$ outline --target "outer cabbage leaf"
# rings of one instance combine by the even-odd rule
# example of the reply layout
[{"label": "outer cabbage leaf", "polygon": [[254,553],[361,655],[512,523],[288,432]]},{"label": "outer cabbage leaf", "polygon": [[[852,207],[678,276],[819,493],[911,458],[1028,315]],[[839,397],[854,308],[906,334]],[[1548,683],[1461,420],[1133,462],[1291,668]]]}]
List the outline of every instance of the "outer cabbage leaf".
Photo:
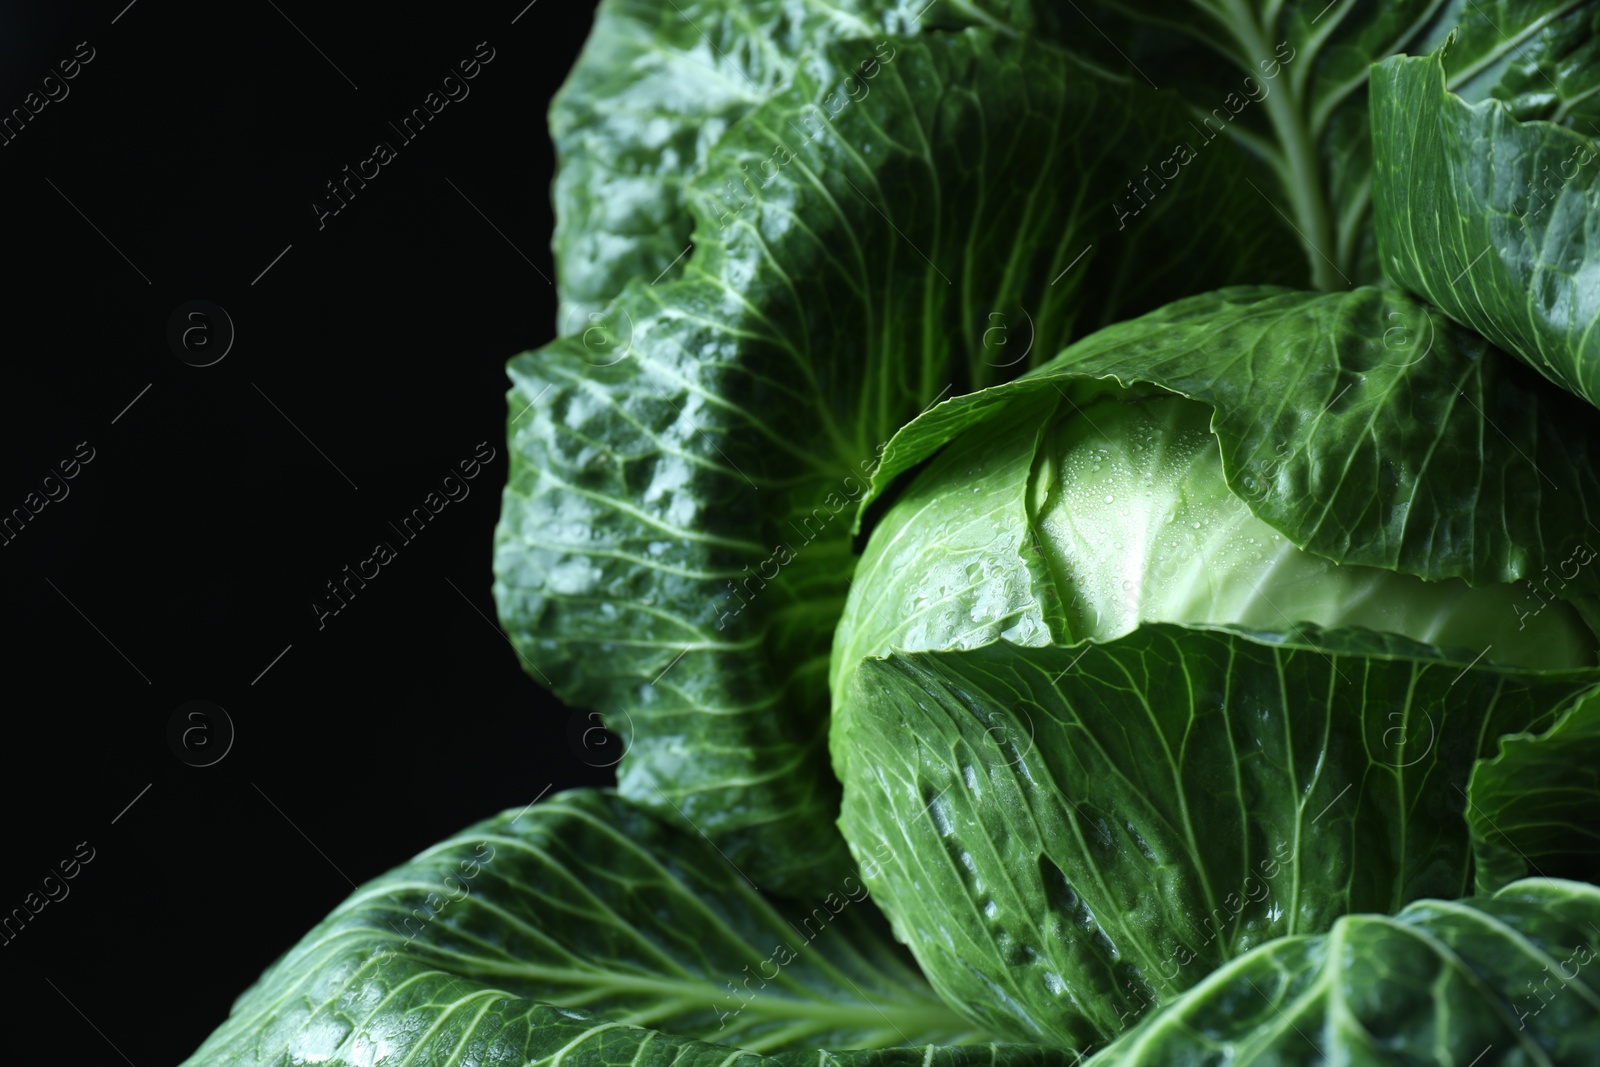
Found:
[{"label": "outer cabbage leaf", "polygon": [[1491,897],[1418,901],[1394,916],[1354,915],[1340,919],[1325,936],[1281,938],[1238,958],[1088,1062],[1093,1067],[1280,1067],[1337,1063],[1357,1065],[1428,1064],[1443,1067],[1587,1067],[1600,1060],[1600,985],[1594,960],[1600,949],[1600,893],[1592,884],[1532,878],[1509,886]]},{"label": "outer cabbage leaf", "polygon": [[[1441,56],[1390,59],[1375,70],[1373,126],[1379,164],[1374,173],[1376,215],[1383,267],[1392,282],[1421,296],[1523,360],[1557,384],[1600,405],[1600,147],[1592,138],[1546,122],[1522,122],[1497,102],[1470,104],[1448,92]],[[1599,65],[1587,69],[1600,84]]]},{"label": "outer cabbage leaf", "polygon": [[[944,1042],[978,1037],[936,998],[888,936],[854,878],[810,913],[763,898],[703,839],[675,830],[612,793],[579,790],[479,823],[357,890],[241,996],[230,1017],[187,1062],[195,1067],[300,1067],[405,1062],[417,1067],[692,1065],[911,1067],[927,1062],[946,1067],[1046,1067],[1062,1060],[1046,1050],[984,1045],[945,1047]],[[811,1050],[820,1045],[858,1050],[838,1053]],[[889,1048],[932,1041],[926,1048]]]},{"label": "outer cabbage leaf", "polygon": [[1278,177],[1258,197],[1261,212],[1292,217],[1318,289],[1337,289],[1379,280],[1370,219],[1373,147],[1368,129],[1368,65],[1396,52],[1432,50],[1454,30],[1460,34],[1448,68],[1451,89],[1468,99],[1503,98],[1521,115],[1585,125],[1600,116],[1600,66],[1593,62],[1600,47],[1600,4],[1590,0],[1187,0],[1183,2],[1087,1],[1062,12],[1059,32],[1131,82],[1176,89],[1191,103],[1196,123],[1192,145],[1201,150],[1216,137],[1232,138],[1261,155]]},{"label": "outer cabbage leaf", "polygon": [[568,702],[601,710],[631,749],[618,770],[623,793],[710,837],[764,889],[825,885],[845,869],[844,847],[833,827],[838,785],[826,771],[827,651],[853,566],[848,515],[894,429],[930,402],[1011,377],[1087,328],[1163,304],[1203,279],[1282,278],[1295,274],[1293,246],[1251,210],[1240,156],[1225,144],[1186,167],[1158,207],[1119,225],[1107,202],[1150,144],[1171,141],[1187,123],[1175,99],[1108,83],[1055,48],[972,30],[906,41],[841,43],[803,60],[789,89],[756,108],[721,138],[689,190],[697,245],[676,281],[632,283],[595,328],[512,361],[509,430],[513,462],[496,543],[496,595],[503,624],[526,661]]},{"label": "outer cabbage leaf", "polygon": [[1533,874],[1569,877],[1600,883],[1600,828],[1594,817],[1600,809],[1600,698],[1591,698],[1576,705],[1545,733],[1521,733],[1501,739],[1500,754],[1475,766],[1468,792],[1467,819],[1475,837],[1477,891],[1493,892],[1513,880]]},{"label": "outer cabbage leaf", "polygon": [[1025,31],[1033,24],[1030,0],[967,0],[930,5],[924,0],[672,0],[601,0],[585,49],[550,107],[550,129],[559,163],[553,187],[556,221],[554,241],[561,334],[580,334],[630,280],[677,276],[692,232],[686,185],[706,164],[713,146],[733,123],[789,86],[802,55],[834,40],[908,35],[920,31],[987,25]]},{"label": "outer cabbage leaf", "polygon": [[1346,912],[1394,910],[1422,896],[1462,896],[1471,886],[1473,857],[1463,801],[1471,767],[1506,732],[1544,727],[1600,679],[1596,672],[1517,672],[1447,658],[1416,642],[1359,630],[1295,630],[1282,638],[1153,623],[1111,642],[1026,649],[1002,642],[969,651],[894,654],[862,663],[835,721],[833,749],[845,786],[841,825],[858,857],[888,857],[864,872],[868,885],[942,997],[990,1033],[1088,1051],[1124,1032],[1146,1009],[1168,1003],[1212,970],[1275,938],[1325,932]]}]

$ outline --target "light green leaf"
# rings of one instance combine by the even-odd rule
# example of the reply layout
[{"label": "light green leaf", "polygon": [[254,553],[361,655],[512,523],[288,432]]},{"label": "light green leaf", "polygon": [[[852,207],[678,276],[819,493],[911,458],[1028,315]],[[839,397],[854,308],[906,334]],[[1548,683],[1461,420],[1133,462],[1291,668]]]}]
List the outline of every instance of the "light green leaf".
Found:
[{"label": "light green leaf", "polygon": [[863,662],[836,717],[832,747],[846,787],[841,822],[868,884],[940,994],[985,1030],[1016,1039],[1080,1048],[1104,1045],[1152,1006],[1168,1003],[1215,968],[1275,938],[1325,932],[1346,912],[1392,910],[1423,896],[1459,897],[1472,885],[1472,842],[1462,813],[1469,771],[1505,732],[1541,728],[1596,683],[1596,672],[1517,672],[1441,656],[1425,645],[1368,631],[1298,629],[1280,638],[1154,623],[1109,643],[1026,649],[1002,642],[963,652],[897,653]]},{"label": "light green leaf", "polygon": [[[1434,581],[1453,577],[1478,585],[1544,578],[1598,532],[1593,522],[1600,516],[1600,433],[1584,406],[1549,388],[1473,334],[1405,295],[1374,289],[1322,295],[1252,287],[1197,296],[1088,336],[1024,379],[943,403],[901,430],[888,447],[873,484],[877,493],[972,425],[996,418],[1019,396],[1055,396],[1070,414],[1076,389],[1099,379],[1130,386],[1140,382],[1211,405],[1227,485],[1253,512],[1299,547],[1336,562],[1384,568]],[[1562,569],[1561,596],[1588,596],[1600,589],[1600,567]]]},{"label": "light green leaf", "polygon": [[[1392,282],[1423,297],[1523,360],[1555,383],[1600,405],[1600,148],[1591,137],[1544,122],[1520,122],[1499,102],[1470,105],[1447,91],[1441,56],[1391,59],[1375,69],[1373,127],[1379,164],[1374,175],[1377,226],[1384,270]],[[1589,72],[1600,83],[1600,66]]]},{"label": "light green leaf", "polygon": [[812,908],[778,904],[755,891],[704,839],[675,830],[612,793],[580,790],[479,823],[360,888],[269,969],[189,1062],[192,1067],[299,1067],[391,1063],[423,1067],[538,1064],[605,1065],[839,1064],[848,1067],[1048,1066],[1060,1058],[1045,1050],[986,1045],[944,1048],[945,1042],[982,1039],[937,999],[885,933],[862,884],[852,877]]},{"label": "light green leaf", "polygon": [[763,888],[781,892],[837,876],[847,861],[833,823],[838,785],[826,771],[827,652],[853,567],[849,516],[894,429],[932,401],[1004,380],[1045,359],[1075,334],[1164,303],[1203,280],[1286,279],[1297,270],[1287,233],[1250,211],[1242,157],[1225,143],[1190,163],[1148,211],[1120,219],[1109,204],[1154,144],[1171,144],[1187,124],[1176,100],[1109,83],[1059,50],[988,31],[834,45],[804,58],[789,89],[759,105],[721,137],[687,195],[696,220],[695,245],[677,281],[633,281],[594,328],[512,361],[509,431],[512,463],[496,545],[496,594],[502,621],[522,656],[569,703],[598,708],[632,748],[618,769],[623,793],[710,837]]},{"label": "light green leaf", "polygon": [[1595,958],[1600,951],[1600,894],[1592,884],[1532,878],[1512,885],[1491,897],[1418,901],[1394,916],[1354,915],[1340,919],[1325,936],[1280,938],[1230,963],[1090,1061],[1091,1067],[1275,1067],[1329,1064],[1371,1065],[1426,1064],[1442,1067],[1588,1067],[1600,1059],[1600,985]]},{"label": "light green leaf", "polygon": [[1574,706],[1543,734],[1521,733],[1502,738],[1498,756],[1480,762],[1472,773],[1466,817],[1474,835],[1477,860],[1476,884],[1478,892],[1491,892],[1516,879],[1533,874],[1568,877],[1600,883],[1600,827],[1594,819],[1600,808],[1600,698],[1592,697]]}]

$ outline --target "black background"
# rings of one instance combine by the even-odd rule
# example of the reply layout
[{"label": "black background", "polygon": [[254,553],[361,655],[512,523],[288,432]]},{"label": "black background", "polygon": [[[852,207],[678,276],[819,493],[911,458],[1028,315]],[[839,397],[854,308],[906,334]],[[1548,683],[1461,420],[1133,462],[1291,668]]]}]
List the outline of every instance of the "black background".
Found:
[{"label": "black background", "polygon": [[[0,914],[8,914],[85,841],[95,857],[0,953],[12,1051],[29,1044],[50,1059],[146,1066],[178,1063],[224,1018],[234,997],[353,888],[465,825],[553,789],[607,782],[606,759],[573,745],[574,717],[527,675],[493,620],[490,547],[506,470],[504,361],[555,333],[547,107],[588,33],[592,2],[312,6],[293,0],[216,5],[115,1],[8,7],[0,17],[0,114],[7,114],[86,41],[95,56],[0,154],[5,328],[0,514],[11,512],[86,441],[95,458],[0,551],[7,615],[3,706],[6,826]],[[208,368],[186,365],[167,344],[168,318],[192,299],[222,306],[237,332],[226,358]],[[186,766],[168,744],[168,719],[190,699],[220,705],[237,733],[225,757],[208,767]],[[409,545],[389,531],[483,442],[496,457]],[[495,56],[410,144],[386,125],[420,104],[482,41]],[[383,539],[399,556],[320,628],[310,602]],[[311,202],[384,140],[397,158],[320,228]]]}]

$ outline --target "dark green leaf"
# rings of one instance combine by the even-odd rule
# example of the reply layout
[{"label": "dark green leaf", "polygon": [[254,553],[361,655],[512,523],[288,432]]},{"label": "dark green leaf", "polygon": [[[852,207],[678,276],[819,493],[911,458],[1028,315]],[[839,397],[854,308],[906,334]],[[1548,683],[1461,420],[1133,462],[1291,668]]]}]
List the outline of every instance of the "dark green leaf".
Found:
[{"label": "dark green leaf", "polygon": [[1258,193],[1260,211],[1292,218],[1317,289],[1340,289],[1380,280],[1370,221],[1373,149],[1369,133],[1367,78],[1370,64],[1398,52],[1428,52],[1455,30],[1460,34],[1448,70],[1452,88],[1469,99],[1502,98],[1524,115],[1583,125],[1598,113],[1600,3],[1590,0],[1197,0],[1142,4],[1125,0],[1087,0],[1066,6],[1052,32],[1095,55],[1104,66],[1137,84],[1177,90],[1193,109],[1197,146],[1217,137],[1233,138],[1261,156],[1275,175]]},{"label": "dark green leaf", "polygon": [[1584,883],[1537,879],[1515,883],[1492,897],[1418,901],[1394,916],[1354,915],[1340,919],[1326,935],[1276,940],[1226,966],[1088,1062],[1093,1067],[1287,1067],[1291,1065],[1434,1065],[1438,1067],[1589,1067],[1600,1060],[1600,985],[1595,958],[1600,949],[1600,891]]},{"label": "dark green leaf", "polygon": [[[979,1038],[931,992],[885,932],[860,882],[852,877],[809,911],[763,898],[703,839],[675,830],[611,793],[573,792],[479,823],[357,890],[241,997],[229,1018],[188,1062],[193,1067],[298,1067],[393,1063],[422,1067],[555,1066],[719,1067],[730,1062],[847,1067],[988,1066],[1042,1067],[1065,1062],[1048,1050],[985,1045],[942,1047],[947,1041]],[[812,1051],[820,1046],[862,1050],[839,1053]],[[889,1048],[927,1042],[927,1048]]]},{"label": "dark green leaf", "polygon": [[1476,885],[1479,892],[1491,892],[1516,879],[1532,874],[1571,877],[1600,883],[1600,827],[1595,820],[1600,808],[1600,698],[1591,698],[1576,705],[1544,734],[1521,733],[1501,739],[1499,754],[1476,765],[1468,791],[1467,819],[1474,835],[1477,864]]},{"label": "dark green leaf", "polygon": [[693,222],[685,190],[707,162],[712,148],[733,123],[789,86],[802,56],[832,41],[855,38],[877,40],[931,30],[987,25],[1024,30],[1032,23],[1031,0],[973,0],[929,5],[926,0],[738,0],[602,0],[583,53],[551,105],[550,128],[559,164],[553,188],[557,224],[554,242],[562,334],[582,334],[630,280],[680,276]]},{"label": "dark green leaf", "polygon": [[1521,123],[1499,102],[1470,105],[1447,91],[1441,56],[1391,59],[1375,69],[1373,126],[1378,165],[1374,173],[1376,217],[1384,271],[1394,283],[1426,299],[1522,359],[1552,381],[1600,405],[1600,146],[1587,136],[1544,122]]},{"label": "dark green leaf", "polygon": [[971,651],[896,654],[863,662],[837,715],[832,748],[846,786],[841,824],[876,898],[941,995],[988,1031],[1025,1041],[1098,1047],[1221,965],[1274,938],[1326,932],[1340,915],[1358,911],[1392,911],[1421,896],[1459,897],[1471,887],[1473,850],[1463,810],[1470,768],[1505,732],[1541,728],[1596,682],[1596,672],[1516,672],[1442,657],[1424,645],[1367,631],[1296,631],[1278,638],[1156,623],[1108,643],[1026,649],[1002,642]]}]

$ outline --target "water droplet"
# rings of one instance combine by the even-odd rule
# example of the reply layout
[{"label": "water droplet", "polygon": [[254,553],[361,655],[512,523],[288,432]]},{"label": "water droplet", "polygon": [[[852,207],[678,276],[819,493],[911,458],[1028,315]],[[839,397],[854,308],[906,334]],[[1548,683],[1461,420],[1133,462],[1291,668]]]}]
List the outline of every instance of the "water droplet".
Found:
[{"label": "water droplet", "polygon": [[940,795],[936,794],[926,806],[935,824],[940,835],[947,837],[954,833],[953,821],[947,804]]}]

